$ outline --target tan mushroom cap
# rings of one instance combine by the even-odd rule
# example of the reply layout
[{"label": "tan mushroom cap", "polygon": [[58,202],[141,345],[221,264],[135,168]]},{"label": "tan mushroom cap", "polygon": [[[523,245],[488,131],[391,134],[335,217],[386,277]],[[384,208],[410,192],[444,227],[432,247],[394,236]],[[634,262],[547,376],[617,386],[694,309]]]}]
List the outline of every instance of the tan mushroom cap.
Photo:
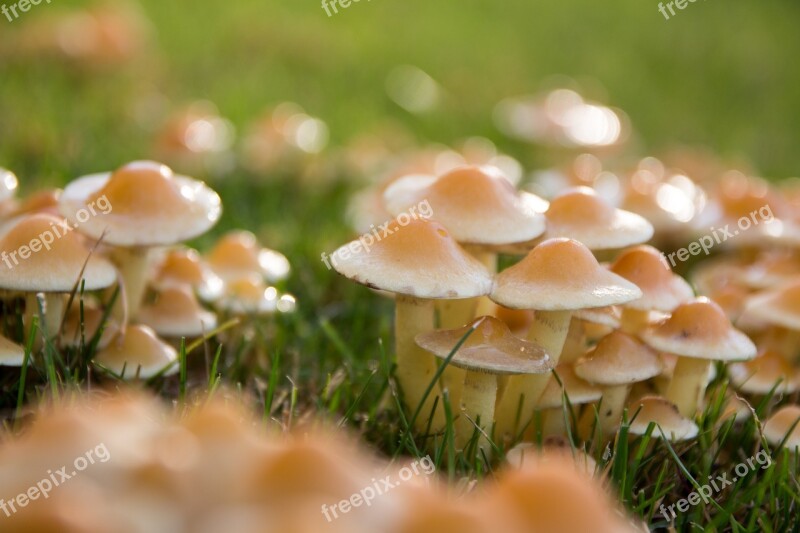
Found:
[{"label": "tan mushroom cap", "polygon": [[692,420],[681,415],[676,406],[664,398],[655,396],[647,396],[631,403],[628,408],[630,415],[636,418],[630,422],[629,433],[636,435],[644,435],[650,423],[653,422],[657,424],[652,433],[653,436],[675,442],[691,439],[698,435],[699,428]]},{"label": "tan mushroom cap", "polygon": [[458,242],[485,246],[502,245],[529,242],[540,236],[545,231],[545,222],[540,210],[544,201],[530,193],[518,192],[504,176],[494,167],[466,166],[450,171],[428,185],[413,190],[406,194],[401,194],[396,190],[399,185],[390,186],[385,193],[386,207],[396,217],[415,205],[427,200],[435,219],[444,225]]},{"label": "tan mushroom cap", "polygon": [[547,222],[546,238],[568,237],[578,240],[592,250],[615,249],[646,242],[653,236],[654,230],[652,225],[645,219],[639,215],[613,207],[597,195],[594,190],[587,187],[579,187],[570,190],[553,199],[545,215]]},{"label": "tan mushroom cap", "polygon": [[658,354],[633,337],[620,331],[615,331],[602,338],[595,347],[582,358],[574,363],[574,371],[577,376],[593,384],[608,386],[621,385],[644,381],[659,375],[662,370],[662,364]]},{"label": "tan mushroom cap", "polygon": [[790,281],[794,278],[800,277],[800,257],[794,254],[790,254],[783,252],[769,252],[764,254],[754,263],[742,269],[740,281],[748,287],[755,289],[765,289],[786,283]]},{"label": "tan mushroom cap", "polygon": [[621,311],[619,307],[613,306],[583,309],[575,311],[573,318],[581,320],[588,323],[612,328],[616,329],[620,327],[621,319]]},{"label": "tan mushroom cap", "polygon": [[484,266],[461,248],[446,229],[438,222],[421,219],[413,219],[403,227],[396,219],[387,227],[392,233],[384,237],[368,250],[357,240],[341,247],[331,256],[334,268],[342,275],[356,282],[370,287],[419,298],[434,299],[452,299],[476,297],[486,295],[490,292],[492,283],[491,275]]},{"label": "tan mushroom cap", "polygon": [[248,231],[235,230],[227,233],[216,244],[207,256],[208,263],[215,272],[224,279],[235,279],[254,273],[259,273],[266,277],[269,282],[276,282],[287,278],[290,272],[290,265],[288,259],[282,254],[274,250],[262,246],[254,234]]},{"label": "tan mushroom cap", "polygon": [[24,362],[24,357],[25,349],[4,336],[0,335],[0,366],[4,366],[21,367]]},{"label": "tan mushroom cap", "polygon": [[736,387],[744,392],[752,394],[767,394],[774,389],[777,394],[790,394],[800,389],[800,372],[783,356],[772,350],[765,350],[754,359],[746,362],[728,365],[727,370],[729,376]]},{"label": "tan mushroom cap", "polygon": [[524,374],[538,374],[548,372],[554,365],[541,346],[515,337],[504,322],[494,317],[485,316],[477,319],[471,324],[460,328],[434,331],[418,335],[415,340],[418,345],[441,359],[446,359],[464,336],[474,329],[452,358],[450,364],[463,369],[499,375]]},{"label": "tan mushroom cap", "polygon": [[193,249],[175,249],[168,252],[156,270],[154,286],[161,287],[172,284],[187,284],[197,291],[201,298],[210,301],[219,297],[222,293],[224,284],[221,278],[215,274],[203,260],[198,252]]},{"label": "tan mushroom cap", "polygon": [[638,286],[644,295],[640,298],[624,305],[629,308],[643,310],[671,311],[681,303],[693,298],[694,292],[688,283],[680,276],[673,274],[661,252],[651,246],[641,245],[623,251],[611,266],[610,270]]},{"label": "tan mushroom cap", "polygon": [[296,303],[294,297],[288,294],[280,295],[276,288],[266,285],[261,276],[253,274],[242,278],[236,279],[226,283],[224,295],[217,303],[219,308],[234,313],[262,315],[272,314],[277,312],[290,313],[296,309]]},{"label": "tan mushroom cap", "polygon": [[[136,161],[128,164],[111,173],[94,174],[82,177],[70,183],[65,189],[60,202],[61,213],[75,224],[79,224],[82,232],[96,239],[105,234],[104,242],[112,245],[125,247],[171,245],[199,236],[211,228],[221,217],[221,200],[217,193],[201,182],[185,176],[175,175],[168,166],[149,161]],[[85,221],[78,221],[77,216],[94,211]]]},{"label": "tan mushroom cap", "polygon": [[800,447],[800,410],[800,406],[796,405],[787,405],[777,411],[769,418],[764,426],[764,435],[768,442],[773,445],[778,446],[785,440],[785,448],[791,450],[795,450]]},{"label": "tan mushroom cap", "polygon": [[95,361],[116,374],[126,378],[138,377],[145,379],[155,376],[167,368],[164,372],[164,376],[172,375],[178,371],[177,359],[178,355],[174,348],[160,340],[152,329],[143,325],[130,325],[122,332],[104,349],[97,354]]},{"label": "tan mushroom cap", "polygon": [[14,198],[18,189],[19,182],[17,176],[12,172],[4,168],[0,168],[0,202],[4,202],[13,198]]},{"label": "tan mushroom cap", "polygon": [[520,309],[555,310],[573,310],[602,307],[626,303],[641,297],[641,292],[638,287],[619,276],[601,267],[587,247],[578,241],[570,239],[550,239],[539,244],[521,261],[497,275],[490,299],[506,307]]},{"label": "tan mushroom cap", "polygon": [[200,336],[214,329],[217,325],[217,318],[215,314],[203,309],[189,286],[174,285],[162,289],[157,296],[155,302],[141,308],[137,316],[138,321],[150,327],[160,335],[173,338]]},{"label": "tan mushroom cap", "polygon": [[61,330],[60,342],[63,346],[78,347],[83,339],[88,346],[100,327],[106,326],[98,341],[98,348],[102,350],[109,345],[119,332],[119,326],[113,318],[109,316],[104,325],[103,320],[105,314],[103,310],[86,304],[83,310],[83,325],[81,329],[81,315],[79,305],[73,303],[72,309],[68,312]]},{"label": "tan mushroom cap", "polygon": [[732,361],[753,359],[758,351],[752,341],[743,333],[733,327],[723,311],[717,304],[704,297],[700,297],[689,302],[681,304],[669,317],[649,327],[639,335],[649,345],[659,351],[668,352],[681,356],[711,360]]},{"label": "tan mushroom cap", "polygon": [[766,292],[753,296],[747,301],[743,315],[760,321],[794,330],[800,330],[800,277],[788,283]]},{"label": "tan mushroom cap", "polygon": [[[9,255],[0,262],[0,288],[29,292],[70,292],[81,277],[85,282],[85,290],[89,291],[108,287],[116,281],[116,270],[108,261],[92,254],[75,231],[67,231],[68,223],[57,217],[46,214],[36,214],[23,218],[0,239],[0,250]],[[42,240],[45,235],[53,236],[53,240],[47,249]],[[22,253],[27,248],[30,257],[24,258]]]},{"label": "tan mushroom cap", "polygon": [[574,463],[578,470],[592,476],[597,471],[597,463],[593,457],[581,449],[574,449],[570,443],[560,437],[550,438],[546,440],[544,448],[542,448],[531,442],[520,442],[505,453],[505,464],[517,469],[523,468],[531,459],[536,460],[544,454],[546,460],[551,457],[555,457],[560,460],[565,459]]},{"label": "tan mushroom cap", "polygon": [[602,396],[602,390],[577,376],[572,365],[568,364],[561,364],[554,370],[564,387],[554,378],[549,381],[542,395],[536,404],[538,409],[547,409],[560,407],[563,402],[563,395],[565,390],[569,401],[573,405],[580,405],[594,402],[599,400]]}]

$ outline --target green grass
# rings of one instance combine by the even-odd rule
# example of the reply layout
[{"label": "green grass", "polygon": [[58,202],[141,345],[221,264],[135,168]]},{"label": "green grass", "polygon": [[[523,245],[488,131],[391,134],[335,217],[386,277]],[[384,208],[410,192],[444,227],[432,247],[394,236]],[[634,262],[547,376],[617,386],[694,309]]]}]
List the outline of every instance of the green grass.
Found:
[{"label": "green grass", "polygon": [[[17,171],[26,194],[44,185],[62,185],[82,174],[109,169],[150,154],[153,134],[130,119],[130,103],[156,89],[176,105],[200,98],[213,100],[241,131],[265,106],[291,99],[330,123],[333,146],[389,123],[404,124],[420,142],[452,142],[470,135],[487,135],[532,169],[551,162],[549,151],[506,140],[491,125],[492,107],[503,97],[537,91],[558,74],[579,80],[589,95],[626,110],[638,131],[633,148],[641,154],[678,144],[704,144],[728,158],[746,161],[769,177],[780,178],[796,174],[796,148],[800,143],[799,69],[794,68],[800,47],[800,4],[786,0],[698,2],[666,22],[653,1],[536,3],[525,0],[445,2],[385,0],[362,2],[329,19],[317,2],[146,0],[142,2],[155,27],[155,56],[124,69],[88,74],[54,61],[34,61],[16,55],[9,40],[35,18],[68,6],[42,6],[10,25],[0,18],[0,165]],[[239,169],[214,185],[227,207],[221,224],[195,244],[204,249],[227,228],[253,229],[265,243],[287,254],[295,270],[284,288],[298,296],[298,313],[251,324],[251,337],[182,349],[180,378],[154,378],[149,386],[167,398],[181,398],[226,386],[249,392],[267,420],[286,423],[313,411],[358,432],[388,456],[426,454],[424,438],[412,439],[392,381],[391,303],[330,273],[318,258],[353,236],[342,220],[348,198],[357,186],[349,175],[314,190],[288,175],[258,176]],[[755,421],[736,428],[720,422],[712,404],[704,417],[701,439],[673,448],[646,439],[627,440],[622,433],[608,451],[602,444],[590,449],[628,506],[656,527],[664,526],[657,507],[686,497],[694,485],[756,453],[762,444]],[[680,515],[677,530],[799,531],[797,462],[778,451],[773,469],[746,476],[719,496],[718,505],[699,505]],[[94,345],[89,339],[83,348],[63,354],[49,349],[45,360],[32,359],[24,374],[0,369],[0,408],[24,418],[25,404],[72,387],[116,380],[93,364]],[[438,80],[446,92],[442,107],[427,115],[411,116],[389,101],[383,86],[388,71],[399,64],[418,65]],[[433,440],[435,463],[454,481],[464,474],[486,477],[497,466],[478,457],[456,457],[450,433]],[[22,340],[13,310],[6,310],[5,331]],[[255,365],[254,352],[265,355],[270,365]],[[763,417],[769,410],[765,402],[755,409]]]}]

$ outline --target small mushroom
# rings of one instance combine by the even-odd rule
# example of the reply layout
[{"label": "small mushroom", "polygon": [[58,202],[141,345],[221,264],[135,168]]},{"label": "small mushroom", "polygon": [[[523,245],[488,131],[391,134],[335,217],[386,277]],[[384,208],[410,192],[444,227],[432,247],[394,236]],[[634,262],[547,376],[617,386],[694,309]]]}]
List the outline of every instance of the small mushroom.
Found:
[{"label": "small mushroom", "polygon": [[800,336],[800,278],[765,292],[752,296],[747,300],[740,321],[755,320],[759,322],[784,328],[790,332],[786,344],[792,348],[789,354],[789,359],[795,361],[800,351],[797,347]]},{"label": "small mushroom", "polygon": [[155,302],[141,308],[137,319],[142,323],[150,327],[157,333],[165,337],[174,338],[185,337],[189,338],[198,337],[214,329],[217,324],[217,318],[213,313],[202,308],[189,286],[174,285],[169,287],[162,288],[157,294]]},{"label": "small mushroom", "polygon": [[765,395],[773,391],[777,394],[791,394],[800,389],[800,373],[785,357],[773,350],[762,350],[756,358],[746,362],[728,365],[727,371],[732,383],[741,391],[750,394]]},{"label": "small mushroom", "polygon": [[[537,374],[547,372],[553,368],[548,356],[540,346],[514,337],[505,323],[495,317],[485,316],[478,319],[471,324],[457,329],[441,330],[416,335],[416,342],[421,347],[442,359],[446,359],[462,338],[469,335],[453,356],[449,364],[464,369],[466,373],[461,398],[460,411],[455,428],[455,446],[460,449],[466,445],[473,435],[475,428],[479,427],[490,435],[494,417],[499,375]],[[491,450],[482,437],[480,447],[488,454]]]},{"label": "small mushroom", "polygon": [[237,230],[228,233],[221,238],[208,254],[207,259],[209,264],[216,274],[226,280],[236,279],[250,274],[257,273],[265,277],[268,282],[275,283],[287,278],[290,272],[290,265],[288,259],[282,254],[274,250],[262,247],[252,232]]},{"label": "small mushroom", "polygon": [[547,225],[545,238],[571,238],[579,241],[592,250],[604,250],[617,249],[646,242],[653,236],[653,226],[644,218],[636,214],[615,208],[597,195],[595,191],[587,187],[578,187],[569,190],[554,198],[545,214]]},{"label": "small mushroom", "polygon": [[[85,234],[115,247],[112,257],[119,269],[127,303],[127,316],[135,317],[142,302],[147,283],[150,249],[156,246],[173,245],[198,236],[209,230],[221,217],[221,198],[202,182],[185,176],[175,175],[169,167],[150,161],[136,161],[125,165],[113,172],[84,176],[70,183],[65,189],[60,201],[61,213]],[[85,212],[94,214],[84,220],[78,220]],[[119,305],[116,310],[117,315],[122,314],[123,308]]]},{"label": "small mushroom", "polygon": [[770,416],[764,426],[764,435],[768,442],[774,446],[778,446],[783,443],[785,448],[794,453],[799,453],[800,447],[800,406],[796,405],[788,405],[780,409]]},{"label": "small mushroom", "polygon": [[666,399],[677,405],[682,416],[693,417],[700,404],[706,387],[710,361],[741,361],[755,358],[757,351],[755,345],[745,334],[733,328],[720,307],[706,298],[702,297],[683,304],[676,308],[671,316],[641,332],[640,337],[650,346],[657,350],[679,356],[667,394]]},{"label": "small mushroom", "polygon": [[656,426],[652,433],[653,436],[673,442],[677,442],[695,438],[699,432],[698,426],[690,419],[681,414],[676,406],[664,398],[655,396],[647,396],[629,404],[628,411],[633,418],[627,431],[633,435],[646,435],[649,424],[654,422]]},{"label": "small mushroom", "polygon": [[119,326],[115,320],[109,316],[104,324],[103,320],[105,311],[89,299],[85,298],[82,313],[80,303],[76,297],[67,313],[63,325],[60,337],[61,345],[75,348],[80,347],[82,342],[89,343],[102,325],[104,329],[96,346],[100,349],[104,349],[119,332]]},{"label": "small mushroom", "polygon": [[591,351],[575,363],[574,369],[577,376],[593,384],[603,386],[603,394],[599,416],[601,431],[605,434],[612,433],[620,421],[632,384],[650,379],[658,375],[662,369],[661,361],[656,353],[630,335],[619,331],[615,331],[602,339]]},{"label": "small mushroom", "polygon": [[[582,309],[603,307],[625,303],[641,297],[641,291],[632,283],[600,266],[588,248],[576,240],[566,239],[550,239],[536,246],[524,259],[496,276],[491,299],[503,306],[516,309],[535,309],[534,320],[527,339],[542,345],[557,365],[565,342],[573,312]],[[519,422],[523,427],[532,416],[535,404],[547,384],[550,375],[510,376],[498,405],[497,424],[498,435],[516,433],[514,426],[520,404],[520,397],[524,397],[519,414]]]},{"label": "small mushroom", "polygon": [[643,297],[623,305],[622,320],[622,330],[628,333],[635,334],[646,327],[650,311],[670,312],[680,304],[693,298],[694,292],[688,283],[681,277],[673,273],[661,252],[650,246],[640,245],[623,251],[611,266],[610,270],[638,286],[642,291]]},{"label": "small mushroom", "polygon": [[143,325],[133,325],[126,328],[104,349],[95,356],[94,361],[124,379],[135,378],[148,379],[163,372],[164,377],[178,372],[177,359],[178,355],[175,349],[159,339],[152,329]]},{"label": "small mushroom", "polygon": [[216,304],[219,309],[237,315],[249,315],[256,316],[273,314],[277,312],[286,313],[294,312],[296,305],[294,297],[288,294],[280,294],[276,288],[266,284],[261,276],[256,273],[251,275],[230,281],[225,284],[225,289],[222,297]]},{"label": "small mushroom", "polygon": [[[537,408],[543,412],[543,424],[542,431],[545,436],[562,436],[566,434],[566,423],[564,409],[570,406],[576,406],[590,404],[600,400],[602,396],[602,390],[576,375],[573,365],[569,364],[560,364],[554,371],[558,376],[558,380],[551,379],[548,383],[537,403]],[[565,394],[568,401],[568,406],[564,401]],[[530,430],[536,430],[532,426]]]},{"label": "small mushroom", "polygon": [[[367,251],[359,240],[341,247],[332,255],[333,267],[343,276],[366,286],[396,293],[395,304],[395,337],[397,357],[397,378],[404,393],[407,406],[414,412],[421,401],[436,371],[435,358],[415,344],[416,335],[434,330],[434,299],[475,298],[489,293],[492,285],[491,275],[482,264],[464,251],[441,224],[423,219],[411,219],[407,225],[401,225],[395,220],[387,226],[389,233]],[[423,403],[417,422],[423,428],[433,410],[433,403],[439,392],[435,390]],[[436,410],[432,427],[441,427],[444,421],[442,410]]]},{"label": "small mushroom", "polygon": [[23,365],[25,352],[24,348],[13,342],[4,336],[0,335],[0,366],[20,367]]},{"label": "small mushroom", "polygon": [[188,248],[171,249],[159,264],[152,284],[157,288],[167,285],[178,284],[188,285],[197,292],[201,299],[208,301],[214,301],[221,296],[224,286],[222,279],[213,272],[196,250]]},{"label": "small mushroom", "polygon": [[64,312],[63,294],[72,292],[82,279],[85,291],[93,291],[111,286],[116,280],[115,268],[108,261],[92,254],[77,234],[67,229],[68,225],[60,218],[46,214],[37,214],[22,218],[0,240],[0,248],[3,258],[0,262],[0,288],[27,293],[24,320],[28,329],[34,316],[39,313],[36,293],[45,293],[46,333],[49,338],[55,336],[60,327]]},{"label": "small mushroom", "polygon": [[18,189],[19,182],[17,176],[12,172],[4,168],[0,168],[0,217],[4,217],[14,210],[16,206],[15,196]]}]

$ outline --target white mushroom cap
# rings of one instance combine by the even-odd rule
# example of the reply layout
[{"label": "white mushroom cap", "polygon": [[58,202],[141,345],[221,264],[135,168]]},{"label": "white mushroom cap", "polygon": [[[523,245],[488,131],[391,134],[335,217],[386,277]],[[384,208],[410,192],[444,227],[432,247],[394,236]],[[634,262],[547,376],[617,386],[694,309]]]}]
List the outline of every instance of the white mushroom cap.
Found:
[{"label": "white mushroom cap", "polygon": [[263,275],[268,281],[273,283],[286,279],[289,275],[291,268],[288,259],[281,253],[261,245],[254,234],[248,231],[235,230],[225,234],[216,244],[209,253],[207,257],[208,262],[214,272],[226,280],[237,279],[256,273]]},{"label": "white mushroom cap", "polygon": [[769,443],[776,446],[781,444],[785,440],[785,447],[790,450],[797,450],[800,446],[800,406],[796,405],[787,405],[776,412],[768,419],[764,427],[764,435]]},{"label": "white mushroom cap", "polygon": [[4,202],[13,198],[16,194],[19,182],[15,174],[8,170],[0,167],[0,202]]},{"label": "white mushroom cap", "polygon": [[694,292],[688,283],[681,277],[672,273],[668,264],[661,252],[651,246],[641,245],[623,251],[611,266],[610,270],[635,284],[642,290],[643,296],[638,299],[624,305],[633,309],[646,310],[671,311],[681,303],[689,300],[694,297]]},{"label": "white mushroom cap", "polygon": [[796,279],[771,290],[751,297],[746,303],[742,318],[756,319],[758,321],[781,326],[793,330],[800,331],[800,277]]},{"label": "white mushroom cap", "polygon": [[772,350],[764,350],[756,358],[746,362],[730,364],[727,368],[728,374],[735,386],[742,391],[751,394],[767,394],[773,390],[778,394],[790,394],[800,389],[800,370],[795,369],[793,365],[782,355]]},{"label": "white mushroom cap", "polygon": [[[80,231],[96,239],[104,235],[104,242],[112,245],[125,247],[171,245],[199,236],[211,228],[221,217],[221,200],[217,193],[201,182],[185,176],[175,175],[168,166],[149,161],[137,161],[128,164],[113,172],[84,176],[70,183],[65,189],[60,201],[61,213],[69,220],[80,227]],[[82,213],[93,213],[85,221],[77,219]]]},{"label": "white mushroom cap", "polygon": [[655,437],[662,438],[672,442],[676,442],[695,438],[699,432],[698,426],[690,419],[682,416],[675,405],[662,397],[648,396],[631,403],[628,408],[630,415],[636,417],[630,422],[629,432],[634,435],[644,435],[650,423],[654,421],[657,425],[651,434]]},{"label": "white mushroom cap", "polygon": [[658,355],[652,350],[633,337],[620,331],[615,331],[601,339],[597,345],[583,357],[574,363],[574,369],[577,376],[591,383],[608,386],[621,385],[644,381],[659,375],[662,370],[662,364]]},{"label": "white mushroom cap", "polygon": [[23,365],[25,352],[24,348],[18,345],[5,337],[0,335],[0,366],[6,366],[19,367]]},{"label": "white mushroom cap", "polygon": [[171,338],[190,337],[198,337],[216,328],[217,324],[217,318],[215,314],[202,308],[189,286],[174,285],[169,287],[165,287],[157,294],[155,302],[140,309],[137,318],[141,323],[150,327],[160,335]]},{"label": "white mushroom cap", "polygon": [[128,326],[104,349],[96,355],[95,361],[116,374],[128,379],[138,376],[143,379],[147,379],[164,371],[163,375],[167,376],[177,373],[179,369],[176,363],[178,355],[175,349],[159,339],[154,331],[147,326],[139,325]]},{"label": "white mushroom cap", "polygon": [[542,395],[537,403],[537,408],[541,409],[556,408],[561,406],[563,402],[563,395],[565,391],[571,405],[578,405],[590,403],[600,400],[602,393],[601,389],[585,381],[576,375],[573,366],[569,364],[561,364],[554,370],[562,384],[559,384],[555,378],[550,379]]}]

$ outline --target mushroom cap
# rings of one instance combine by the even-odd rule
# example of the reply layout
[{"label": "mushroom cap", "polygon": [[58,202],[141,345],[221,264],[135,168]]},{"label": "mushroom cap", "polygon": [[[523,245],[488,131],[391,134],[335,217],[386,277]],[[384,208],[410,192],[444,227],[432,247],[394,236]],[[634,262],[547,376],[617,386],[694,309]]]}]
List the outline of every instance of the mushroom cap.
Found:
[{"label": "mushroom cap", "polygon": [[438,222],[421,219],[413,219],[403,226],[396,220],[391,222],[387,228],[391,232],[368,249],[360,239],[338,248],[331,257],[334,269],[347,278],[367,286],[413,297],[431,299],[455,299],[476,297],[486,295],[491,291],[492,282],[491,275],[484,266],[460,247],[446,229]]},{"label": "mushroom cap", "polygon": [[573,316],[574,319],[578,319],[592,324],[609,327],[616,329],[620,327],[621,319],[621,309],[615,306],[606,306],[604,307],[592,308],[576,310]]},{"label": "mushroom cap", "polygon": [[197,290],[201,298],[208,301],[212,301],[218,298],[222,293],[224,284],[221,278],[215,274],[205,262],[197,251],[189,248],[170,250],[166,255],[158,267],[154,283],[157,287],[172,284],[186,284]]},{"label": "mushroom cap", "polygon": [[654,421],[657,425],[652,433],[653,436],[675,442],[691,439],[696,437],[699,431],[698,427],[692,420],[681,415],[677,407],[664,398],[656,396],[647,396],[630,403],[628,410],[632,417],[637,412],[635,419],[630,422],[629,433],[636,435],[644,435],[650,423]]},{"label": "mushroom cap", "polygon": [[561,364],[554,370],[563,385],[559,384],[555,378],[550,379],[542,395],[536,404],[538,409],[548,409],[561,407],[563,400],[563,395],[565,391],[571,405],[578,405],[590,403],[597,401],[602,397],[602,390],[585,381],[576,375],[573,366],[569,364]]},{"label": "mushroom cap", "polygon": [[777,394],[790,394],[800,389],[800,371],[796,370],[788,360],[777,352],[770,350],[764,350],[756,358],[746,362],[727,365],[728,375],[735,386],[744,392],[752,394],[767,394],[774,389]]},{"label": "mushroom cap", "polygon": [[259,273],[266,277],[269,282],[276,282],[287,278],[291,269],[288,259],[282,254],[274,250],[262,246],[254,234],[248,231],[234,230],[224,235],[211,250],[207,257],[208,263],[216,274],[227,280],[240,278],[252,273]]},{"label": "mushroom cap", "polygon": [[600,340],[596,346],[583,357],[574,363],[574,371],[577,376],[591,383],[608,386],[621,385],[644,381],[659,375],[662,370],[662,364],[658,355],[648,347],[633,337],[620,331],[614,331]]},{"label": "mushroom cap", "polygon": [[[82,339],[80,306],[74,303],[67,315],[61,330],[60,340],[63,346],[79,347]],[[104,311],[99,308],[93,307],[85,304],[83,312],[83,338],[88,345],[94,336],[103,323]],[[119,325],[110,316],[105,323],[105,328],[98,342],[98,348],[102,350],[109,345],[119,332]]]},{"label": "mushroom cap", "polygon": [[[81,277],[85,282],[85,290],[90,291],[108,287],[116,281],[116,270],[110,262],[93,254],[83,243],[78,234],[65,228],[72,227],[61,218],[46,214],[35,214],[20,219],[0,240],[0,250],[8,254],[9,260],[0,261],[0,288],[29,292],[70,292]],[[25,246],[32,252],[27,259],[22,258],[18,251]],[[43,244],[43,238],[46,234],[55,238],[47,249]],[[38,242],[39,251],[33,251],[33,242]],[[19,256],[18,265],[11,260]]]},{"label": "mushroom cap", "polygon": [[500,375],[521,374],[538,374],[547,372],[555,366],[543,348],[534,343],[515,337],[504,322],[494,317],[485,316],[477,319],[471,324],[459,328],[429,332],[418,335],[415,340],[418,345],[441,359],[446,359],[462,338],[469,333],[469,336],[452,358],[450,364],[468,370]]},{"label": "mushroom cap", "polygon": [[427,201],[435,219],[444,225],[458,242],[485,246],[502,245],[529,242],[540,236],[545,231],[545,222],[540,210],[544,201],[530,193],[517,191],[505,177],[494,167],[464,166],[451,171],[425,186],[409,187],[404,180],[387,188],[384,198],[389,212],[397,216],[416,204]]},{"label": "mushroom cap", "polygon": [[597,195],[595,191],[587,187],[578,187],[569,190],[553,199],[545,215],[547,222],[546,238],[568,237],[578,240],[592,250],[615,249],[646,242],[653,236],[654,228],[645,218],[631,212],[615,208]]},{"label": "mushroom cap", "polygon": [[19,183],[18,179],[14,173],[4,168],[0,168],[0,203],[11,199],[15,197]]},{"label": "mushroom cap", "polygon": [[520,309],[555,310],[573,310],[602,307],[626,303],[639,298],[642,294],[638,287],[621,277],[601,267],[587,247],[576,240],[558,238],[542,242],[517,264],[510,267],[496,276],[491,299],[506,307]]},{"label": "mushroom cap", "polygon": [[651,246],[641,245],[623,251],[611,266],[610,270],[638,286],[643,293],[642,297],[626,304],[626,307],[641,310],[671,311],[681,303],[693,299],[694,293],[690,285],[680,276],[673,274],[661,252]]},{"label": "mushroom cap", "polygon": [[0,366],[4,366],[21,367],[24,362],[24,357],[25,349],[4,336],[0,335]]},{"label": "mushroom cap", "polygon": [[296,303],[294,297],[288,294],[280,295],[275,287],[267,286],[260,275],[250,274],[252,275],[226,282],[224,296],[216,303],[220,309],[239,314],[269,315],[277,312],[288,313],[295,311]]},{"label": "mushroom cap", "polygon": [[770,444],[777,446],[786,440],[785,446],[787,449],[794,450],[800,447],[800,413],[800,406],[796,405],[787,405],[777,411],[769,418],[764,426],[764,436]]},{"label": "mushroom cap", "polygon": [[[60,204],[61,213],[84,233],[96,239],[105,234],[104,242],[112,245],[125,247],[171,245],[199,236],[211,228],[221,218],[221,198],[204,183],[185,176],[175,175],[168,166],[149,161],[136,161],[127,164],[113,172],[89,175],[79,178],[67,185],[61,197]],[[84,221],[77,220],[81,213],[93,213]],[[108,205],[103,210],[97,201]]]},{"label": "mushroom cap", "polygon": [[800,330],[800,277],[769,291],[755,295],[747,300],[743,314],[758,321],[780,326],[793,330]]},{"label": "mushroom cap", "polygon": [[178,355],[175,349],[159,339],[152,329],[143,325],[130,325],[122,332],[105,348],[96,355],[95,361],[124,378],[132,378],[138,376],[143,379],[153,377],[170,365],[163,375],[168,376],[174,374],[179,370],[176,363]]},{"label": "mushroom cap", "polygon": [[160,335],[173,338],[200,336],[214,329],[217,325],[217,319],[215,314],[203,309],[189,286],[173,285],[161,289],[154,303],[141,308],[137,316],[138,321],[150,327]]},{"label": "mushroom cap", "polygon": [[492,315],[501,320],[507,325],[513,334],[520,338],[524,338],[533,322],[534,318],[534,312],[530,310],[510,309],[495,303]]},{"label": "mushroom cap", "polygon": [[740,282],[750,288],[757,289],[767,289],[790,281],[794,278],[800,277],[800,258],[796,255],[783,252],[769,252],[759,257],[756,262],[746,267],[743,267],[740,273]]},{"label": "mushroom cap", "polygon": [[714,302],[703,297],[682,304],[674,310],[671,316],[649,327],[639,334],[648,345],[659,351],[668,352],[681,356],[711,360],[732,361],[753,359],[758,351],[752,341],[743,333],[733,327],[721,308]]}]

